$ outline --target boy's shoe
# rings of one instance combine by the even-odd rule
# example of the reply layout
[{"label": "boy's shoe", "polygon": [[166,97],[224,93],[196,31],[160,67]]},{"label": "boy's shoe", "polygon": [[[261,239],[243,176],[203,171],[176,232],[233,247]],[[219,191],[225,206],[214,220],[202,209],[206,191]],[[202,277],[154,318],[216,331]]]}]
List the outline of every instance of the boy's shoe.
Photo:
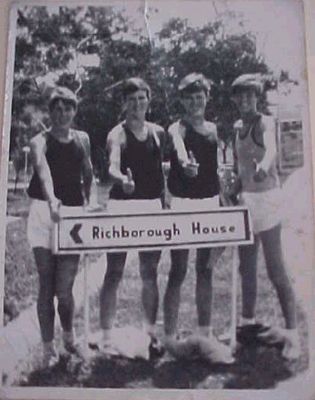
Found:
[{"label": "boy's shoe", "polygon": [[64,330],[63,335],[63,343],[64,349],[67,353],[78,356],[78,357],[83,358],[83,350],[82,350],[80,345],[77,342],[74,334],[71,330],[71,332],[65,332]]},{"label": "boy's shoe", "polygon": [[226,345],[220,341],[211,333],[209,337],[199,336],[199,346],[201,358],[209,361],[212,363],[226,364],[230,364],[234,363],[235,359],[233,358],[232,353],[230,347]]},{"label": "boy's shoe", "polygon": [[[236,335],[237,342],[241,345],[250,345],[261,344],[262,340],[259,339],[258,335],[269,330],[271,328],[268,326],[266,326],[260,323],[255,323],[251,324],[246,324],[237,326]],[[231,339],[231,332],[227,331],[220,335],[219,336],[219,340],[223,342],[229,342]]]},{"label": "boy's shoe", "polygon": [[59,357],[54,347],[53,341],[48,343],[44,343],[43,346],[43,354],[42,367],[45,368],[51,368],[56,365],[59,361]]},{"label": "boy's shoe", "polygon": [[100,351],[101,344],[103,340],[102,332],[100,331],[90,335],[88,341],[88,346],[90,350],[96,351]]},{"label": "boy's shoe", "polygon": [[99,350],[101,354],[108,358],[115,356],[120,356],[121,354],[121,353],[116,344],[111,340],[107,340],[105,341],[103,340],[99,345]]},{"label": "boy's shoe", "polygon": [[157,341],[151,344],[152,339],[148,334],[137,328],[129,326],[121,328],[114,328],[112,334],[109,338],[104,338],[102,332],[93,335],[94,337],[89,342],[89,347],[93,350],[95,350],[107,357],[117,356],[132,359],[139,359],[150,360],[150,349],[152,353],[152,357],[157,355],[161,351],[160,346]]},{"label": "boy's shoe", "polygon": [[278,327],[270,327],[267,331],[263,332],[259,335],[259,340],[261,340],[264,344],[276,346],[280,348],[283,356],[286,360],[292,361],[298,359],[300,355],[301,351],[300,341],[297,329],[285,329]]},{"label": "boy's shoe", "polygon": [[119,351],[118,351],[117,347],[112,339],[108,338],[105,339],[103,336],[103,331],[99,331],[90,336],[88,345],[91,350],[98,352],[107,357],[119,355]]},{"label": "boy's shoe", "polygon": [[197,338],[197,335],[189,335],[188,337],[182,338],[179,336],[166,336],[164,340],[164,345],[166,350],[173,358],[183,360],[188,360],[197,359],[200,357],[199,346]]},{"label": "boy's shoe", "polygon": [[75,355],[81,358],[83,358],[83,351],[80,345],[81,344],[76,343],[64,342],[64,347],[65,351],[69,353],[70,354]]},{"label": "boy's shoe", "polygon": [[183,339],[169,338],[165,341],[165,348],[174,358],[179,359],[193,360],[194,359],[201,359],[206,360],[212,363],[225,364],[231,364],[235,361],[231,354],[230,348],[221,342],[212,334],[208,337],[202,336],[197,334],[193,334]]},{"label": "boy's shoe", "polygon": [[301,346],[300,341],[297,330],[293,330],[296,332],[290,332],[290,330],[285,330],[286,332],[284,340],[284,344],[282,352],[282,355],[286,360],[291,361],[297,360],[300,357],[301,353]]},{"label": "boy's shoe", "polygon": [[[237,340],[237,342],[243,345],[268,344],[272,344],[270,343],[265,342],[264,335],[270,330],[270,326],[267,326],[260,323],[254,323],[256,324],[251,324],[239,326],[238,325],[236,334]],[[277,343],[272,343],[273,345]]]},{"label": "boy's shoe", "polygon": [[163,357],[164,353],[165,353],[165,349],[163,345],[160,340],[155,337],[151,336],[151,341],[149,345],[149,360],[152,361],[156,361],[162,357]]}]

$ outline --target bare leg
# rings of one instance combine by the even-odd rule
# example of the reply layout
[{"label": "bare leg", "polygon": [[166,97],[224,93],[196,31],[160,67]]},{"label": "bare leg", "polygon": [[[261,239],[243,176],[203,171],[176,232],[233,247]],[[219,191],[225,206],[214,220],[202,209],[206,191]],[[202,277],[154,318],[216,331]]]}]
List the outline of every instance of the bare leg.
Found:
[{"label": "bare leg", "polygon": [[189,251],[187,248],[182,250],[171,250],[171,267],[169,275],[168,282],[164,298],[164,324],[165,334],[169,336],[174,335],[176,332],[178,318],[180,299],[180,289],[186,275]]},{"label": "bare leg", "polygon": [[198,325],[201,330],[208,336],[211,323],[211,314],[212,292],[212,267],[210,264],[211,248],[201,248],[197,249],[196,262],[196,300],[198,319]]},{"label": "bare leg", "polygon": [[254,245],[241,246],[239,249],[240,264],[240,268],[242,291],[242,317],[248,319],[253,319],[255,316],[256,301],[257,293],[257,258],[259,243],[258,235],[254,235]]},{"label": "bare leg", "polygon": [[154,335],[154,332],[151,332],[156,322],[159,300],[159,296],[157,282],[157,269],[161,254],[161,251],[146,251],[144,252],[139,252],[140,268],[140,273],[142,280],[142,303],[144,311],[144,317],[146,325],[147,325],[148,333]]},{"label": "bare leg", "polygon": [[41,335],[43,342],[52,342],[54,337],[54,321],[55,313],[54,306],[55,284],[55,271],[54,258],[50,250],[40,247],[35,247],[33,250],[39,276],[39,291],[37,303],[37,310],[41,333]]},{"label": "bare leg", "polygon": [[72,292],[74,281],[77,273],[79,260],[79,255],[60,255],[56,257],[56,294],[58,301],[58,311],[62,327],[65,332],[72,332],[73,323],[74,307],[74,298]]},{"label": "bare leg", "polygon": [[283,259],[281,243],[281,224],[267,231],[260,232],[266,263],[268,275],[277,293],[282,311],[285,321],[285,330],[278,327],[272,328],[264,335],[266,341],[273,342],[282,341],[284,345],[282,352],[282,356],[289,360],[296,360],[300,355],[301,349],[298,331],[297,329],[296,310],[296,304],[293,289],[288,275],[286,271]]},{"label": "bare leg", "polygon": [[278,296],[285,321],[286,327],[288,329],[296,329],[296,307],[295,298],[292,286],[285,268],[281,245],[281,226],[280,224],[269,230],[260,233],[265,257],[268,275],[276,291]]},{"label": "bare leg", "polygon": [[118,287],[123,275],[123,272],[126,260],[127,252],[121,252],[117,253],[107,253],[107,270],[105,275],[103,284],[100,295],[100,320],[102,329],[110,330],[112,328],[115,315],[116,311],[117,295],[117,291]]}]

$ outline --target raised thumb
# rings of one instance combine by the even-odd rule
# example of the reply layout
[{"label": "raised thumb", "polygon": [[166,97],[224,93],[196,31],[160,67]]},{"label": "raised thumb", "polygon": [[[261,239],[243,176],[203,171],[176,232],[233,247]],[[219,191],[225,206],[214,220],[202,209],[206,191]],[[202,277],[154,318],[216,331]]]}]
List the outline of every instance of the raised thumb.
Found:
[{"label": "raised thumb", "polygon": [[195,164],[196,162],[196,160],[192,151],[190,150],[188,153],[190,163]]},{"label": "raised thumb", "polygon": [[131,182],[133,179],[132,173],[130,168],[127,168],[126,172],[127,174],[128,181]]}]

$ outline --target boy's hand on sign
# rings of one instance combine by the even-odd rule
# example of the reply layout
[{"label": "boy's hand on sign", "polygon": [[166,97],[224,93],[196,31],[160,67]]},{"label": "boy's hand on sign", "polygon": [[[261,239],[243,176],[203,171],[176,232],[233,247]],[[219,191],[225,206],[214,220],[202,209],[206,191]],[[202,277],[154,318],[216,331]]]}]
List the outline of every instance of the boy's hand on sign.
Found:
[{"label": "boy's hand on sign", "polygon": [[192,178],[197,176],[198,174],[199,163],[197,163],[193,153],[192,151],[189,151],[188,155],[189,161],[185,164],[183,165],[184,171],[187,176]]},{"label": "boy's hand on sign", "polygon": [[84,206],[84,211],[90,213],[104,211],[105,207],[103,205],[96,203],[89,203]]},{"label": "boy's hand on sign", "polygon": [[132,173],[130,168],[127,168],[125,177],[124,178],[122,185],[123,190],[126,194],[130,194],[129,195],[133,193],[135,189],[135,183],[133,179]]},{"label": "boy's hand on sign", "polygon": [[257,161],[258,160],[254,159],[255,171],[253,178],[255,182],[259,182],[257,183],[264,181],[267,176],[267,172],[263,169]]},{"label": "boy's hand on sign", "polygon": [[163,161],[162,164],[162,168],[163,174],[165,178],[168,178],[171,166],[171,165],[170,161]]},{"label": "boy's hand on sign", "polygon": [[61,218],[60,213],[60,208],[61,204],[60,200],[56,199],[49,201],[49,203],[50,215],[52,220],[54,223],[58,223],[59,222]]}]

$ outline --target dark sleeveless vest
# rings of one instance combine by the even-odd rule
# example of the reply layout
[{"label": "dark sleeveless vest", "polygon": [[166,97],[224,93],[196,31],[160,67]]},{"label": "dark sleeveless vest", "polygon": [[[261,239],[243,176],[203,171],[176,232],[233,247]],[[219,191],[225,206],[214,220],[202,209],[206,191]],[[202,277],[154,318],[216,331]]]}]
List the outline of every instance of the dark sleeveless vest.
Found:
[{"label": "dark sleeveless vest", "polygon": [[110,192],[110,198],[119,200],[128,199],[153,199],[160,198],[163,190],[162,157],[161,149],[155,138],[150,125],[147,139],[144,141],[139,141],[126,125],[124,123],[123,128],[126,134],[126,144],[121,150],[121,172],[125,175],[128,167],[131,170],[135,184],[135,189],[133,193],[129,195],[124,192],[120,184],[114,184]]},{"label": "dark sleeveless vest", "polygon": [[[47,144],[46,157],[52,177],[55,196],[61,201],[63,205],[70,206],[81,206],[84,202],[81,185],[81,177],[82,165],[84,157],[84,150],[77,133],[75,133],[73,140],[67,143],[60,142],[48,133],[47,136]],[[28,195],[34,199],[45,200],[40,180],[37,172],[35,170],[30,182],[28,190]]]},{"label": "dark sleeveless vest", "polygon": [[184,142],[187,152],[192,151],[199,165],[198,176],[191,178],[186,176],[183,169],[178,160],[175,149],[172,153],[171,158],[171,168],[168,181],[168,187],[171,193],[176,197],[198,199],[212,197],[219,194],[219,184],[217,174],[217,144],[215,140],[211,141],[207,138],[195,131],[191,125],[186,122],[182,121],[181,122],[186,128]]}]

